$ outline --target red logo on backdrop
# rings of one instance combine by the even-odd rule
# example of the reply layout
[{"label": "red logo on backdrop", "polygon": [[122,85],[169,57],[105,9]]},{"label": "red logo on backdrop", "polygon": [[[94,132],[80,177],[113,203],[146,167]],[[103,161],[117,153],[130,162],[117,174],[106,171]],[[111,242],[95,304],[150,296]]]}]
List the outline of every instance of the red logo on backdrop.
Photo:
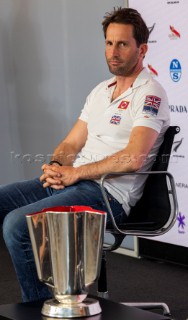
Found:
[{"label": "red logo on backdrop", "polygon": [[158,72],[151,66],[153,65],[148,64],[148,67],[152,74],[156,76],[158,76]]},{"label": "red logo on backdrop", "polygon": [[171,34],[169,34],[169,38],[172,40],[180,39],[181,36],[179,32],[172,26],[170,26]]},{"label": "red logo on backdrop", "polygon": [[129,104],[129,101],[122,101],[118,107],[118,109],[125,110],[126,110]]},{"label": "red logo on backdrop", "polygon": [[170,26],[170,29],[174,35],[180,38],[180,33],[172,26]]}]

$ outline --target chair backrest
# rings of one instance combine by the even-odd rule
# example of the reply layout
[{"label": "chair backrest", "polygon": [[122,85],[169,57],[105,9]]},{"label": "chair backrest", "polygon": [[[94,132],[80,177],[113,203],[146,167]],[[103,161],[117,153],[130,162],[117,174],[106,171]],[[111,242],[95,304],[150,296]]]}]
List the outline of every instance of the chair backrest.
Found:
[{"label": "chair backrest", "polygon": [[164,140],[158,152],[158,154],[150,172],[151,173],[139,173],[148,175],[144,188],[143,194],[141,198],[131,210],[127,221],[122,225],[117,225],[113,217],[113,213],[110,206],[104,187],[104,181],[108,175],[104,175],[101,179],[100,185],[101,187],[101,191],[112,221],[112,228],[108,228],[106,231],[112,234],[114,238],[114,242],[109,245],[104,245],[101,269],[101,273],[98,282],[98,291],[103,298],[107,292],[106,265],[105,251],[113,251],[120,247],[123,240],[126,235],[147,236],[153,236],[165,233],[171,228],[176,220],[178,209],[176,193],[174,181],[172,175],[167,171],[175,134],[179,132],[180,128],[177,126],[170,126],[165,133]]},{"label": "chair backrest", "polygon": [[169,195],[167,178],[164,174],[160,174],[160,172],[167,171],[171,153],[173,143],[175,134],[179,132],[180,128],[177,126],[170,126],[165,133],[164,140],[159,150],[156,160],[153,165],[151,171],[156,171],[159,173],[154,175],[149,175],[146,181],[142,197],[131,210],[128,220],[126,224],[126,229],[138,228],[142,228],[142,224],[144,230],[155,230],[161,228],[168,221],[171,209],[170,197]]},{"label": "chair backrest", "polygon": [[178,212],[178,206],[175,185],[173,177],[167,170],[171,154],[171,152],[175,134],[179,132],[180,128],[177,126],[170,126],[167,130],[164,136],[164,140],[158,152],[158,154],[152,168],[149,172],[124,173],[125,175],[146,174],[148,175],[144,188],[143,194],[141,198],[131,210],[128,218],[125,223],[116,225],[108,198],[105,191],[104,184],[105,179],[110,175],[117,176],[116,172],[102,177],[100,183],[102,194],[112,221],[112,227],[107,227],[106,232],[111,233],[114,237],[114,244],[105,247],[105,250],[111,251],[118,248],[126,235],[147,236],[154,236],[163,234],[169,230],[174,224],[176,220]]}]

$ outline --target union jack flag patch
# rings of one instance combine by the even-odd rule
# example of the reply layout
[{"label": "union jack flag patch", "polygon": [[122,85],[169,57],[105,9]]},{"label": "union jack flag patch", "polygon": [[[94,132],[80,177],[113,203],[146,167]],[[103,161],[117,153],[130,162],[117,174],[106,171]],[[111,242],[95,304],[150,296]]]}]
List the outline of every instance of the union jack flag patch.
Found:
[{"label": "union jack flag patch", "polygon": [[117,115],[113,115],[110,121],[111,124],[119,125],[121,120],[121,116]]},{"label": "union jack flag patch", "polygon": [[143,109],[143,113],[149,114],[153,116],[157,116],[159,108],[161,102],[161,98],[160,98],[156,96],[148,95],[145,100]]}]

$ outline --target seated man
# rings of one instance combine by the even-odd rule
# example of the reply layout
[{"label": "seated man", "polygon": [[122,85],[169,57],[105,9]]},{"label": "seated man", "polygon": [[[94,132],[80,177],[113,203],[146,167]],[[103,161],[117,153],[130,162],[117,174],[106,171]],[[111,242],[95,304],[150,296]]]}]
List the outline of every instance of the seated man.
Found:
[{"label": "seated man", "polygon": [[[99,84],[89,95],[79,118],[69,133],[54,151],[50,164],[44,164],[42,168],[43,172],[41,177],[33,180],[20,182],[0,187],[0,216],[3,223],[3,233],[6,245],[10,253],[22,291],[23,301],[30,301],[50,297],[47,287],[38,280],[25,215],[30,213],[37,212],[48,207],[58,206],[83,205],[90,206],[96,209],[106,211],[99,184],[100,177],[104,174],[112,172],[123,172],[146,171],[151,167],[154,155],[162,142],[164,134],[169,125],[169,110],[167,97],[165,91],[157,81],[153,79],[143,66],[143,60],[147,51],[147,43],[149,34],[147,26],[138,12],[133,9],[119,8],[106,15],[102,24],[105,38],[106,49],[105,50],[106,60],[110,71],[114,77]],[[116,178],[109,178],[105,185],[111,206],[117,222],[125,220],[131,208],[141,196],[145,177],[141,176],[120,177]]]}]

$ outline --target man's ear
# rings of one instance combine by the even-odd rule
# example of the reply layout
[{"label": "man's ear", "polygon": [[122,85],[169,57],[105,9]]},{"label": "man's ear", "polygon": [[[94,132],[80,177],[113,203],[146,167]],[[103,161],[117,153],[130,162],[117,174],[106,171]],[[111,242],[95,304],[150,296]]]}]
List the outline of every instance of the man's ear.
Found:
[{"label": "man's ear", "polygon": [[148,45],[145,43],[144,43],[140,45],[140,53],[143,57],[144,58],[148,50]]}]

